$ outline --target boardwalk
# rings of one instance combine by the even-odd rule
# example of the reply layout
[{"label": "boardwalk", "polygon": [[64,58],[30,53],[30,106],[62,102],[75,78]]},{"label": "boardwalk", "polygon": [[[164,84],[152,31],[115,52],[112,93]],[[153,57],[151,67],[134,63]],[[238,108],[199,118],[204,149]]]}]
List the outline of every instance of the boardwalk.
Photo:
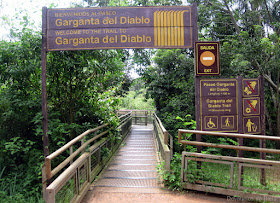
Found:
[{"label": "boardwalk", "polygon": [[132,202],[166,202],[170,203],[185,202],[224,202],[225,198],[220,198],[210,197],[205,195],[199,196],[196,194],[187,194],[183,195],[178,193],[173,193],[167,190],[162,189],[162,185],[159,183],[156,171],[157,160],[157,152],[154,139],[152,126],[148,125],[149,126],[133,126],[131,132],[120,149],[113,158],[106,170],[101,174],[99,179],[93,183],[90,190],[87,194],[82,202],[85,203],[107,202],[114,203],[125,202],[123,203]]},{"label": "boardwalk", "polygon": [[101,177],[94,185],[101,187],[122,187],[131,188],[135,187],[144,188],[156,188],[160,187],[157,180],[156,164],[157,164],[156,150],[154,141],[153,136],[153,132],[151,126],[133,126],[133,128],[117,154],[114,157],[107,169],[105,173],[103,173]]}]

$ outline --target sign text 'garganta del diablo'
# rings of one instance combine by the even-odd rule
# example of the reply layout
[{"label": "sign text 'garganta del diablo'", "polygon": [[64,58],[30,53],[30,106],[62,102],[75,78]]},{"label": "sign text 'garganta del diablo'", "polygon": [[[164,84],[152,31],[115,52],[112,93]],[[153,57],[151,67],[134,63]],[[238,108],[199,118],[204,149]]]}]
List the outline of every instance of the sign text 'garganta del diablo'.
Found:
[{"label": "sign text 'garganta del diablo'", "polygon": [[192,48],[195,40],[197,39],[197,30],[196,7],[190,6],[171,6],[167,7],[131,7],[87,8],[61,9],[48,9],[47,16],[47,51],[70,50],[97,49],[111,49],[134,48]]},{"label": "sign text 'garganta del diablo'", "polygon": [[201,126],[202,130],[209,131],[215,131],[238,132],[238,83],[236,79],[200,79],[200,85],[199,98],[201,121]]}]

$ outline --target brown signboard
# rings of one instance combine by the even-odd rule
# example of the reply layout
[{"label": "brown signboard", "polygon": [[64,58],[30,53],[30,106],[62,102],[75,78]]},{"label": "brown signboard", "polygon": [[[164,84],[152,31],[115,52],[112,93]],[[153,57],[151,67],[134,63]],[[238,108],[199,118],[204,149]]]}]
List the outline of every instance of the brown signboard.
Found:
[{"label": "brown signboard", "polygon": [[238,132],[238,83],[236,79],[201,79],[199,86],[200,86],[199,93],[199,102],[201,119],[200,120],[201,124],[201,129],[209,131],[234,132]]},{"label": "brown signboard", "polygon": [[196,78],[196,88],[198,91],[196,92],[197,110],[197,129],[205,131],[228,132],[236,132],[248,134],[263,134],[265,129],[264,118],[264,99],[262,85],[262,78],[243,79],[241,76],[236,79],[204,79]]},{"label": "brown signboard", "polygon": [[70,50],[97,49],[111,49],[134,48],[192,48],[195,40],[197,39],[197,21],[196,6],[170,6],[166,7],[131,7],[87,8],[59,9],[49,9],[47,13],[47,51]]},{"label": "brown signboard", "polygon": [[196,76],[216,75],[220,75],[220,57],[219,42],[195,42],[195,69]]}]

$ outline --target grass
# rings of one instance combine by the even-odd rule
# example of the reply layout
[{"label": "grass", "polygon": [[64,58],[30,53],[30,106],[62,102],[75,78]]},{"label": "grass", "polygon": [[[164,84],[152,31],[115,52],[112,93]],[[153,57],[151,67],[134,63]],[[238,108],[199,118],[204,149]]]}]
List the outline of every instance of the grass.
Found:
[{"label": "grass", "polygon": [[[201,169],[197,169],[198,165],[196,161],[188,161],[187,178],[190,183],[194,183],[195,181],[200,180],[209,182],[214,183],[224,184],[226,188],[230,183],[230,165],[224,164],[204,162],[201,163]],[[243,171],[243,182],[242,186],[248,188],[245,192],[256,192],[252,189],[259,189],[272,191],[280,193],[280,171],[276,169],[266,169],[266,185],[262,185],[260,182],[261,173],[261,169],[253,167],[244,166]],[[238,184],[238,168],[236,162],[234,166],[233,183],[233,189],[237,190]]]}]

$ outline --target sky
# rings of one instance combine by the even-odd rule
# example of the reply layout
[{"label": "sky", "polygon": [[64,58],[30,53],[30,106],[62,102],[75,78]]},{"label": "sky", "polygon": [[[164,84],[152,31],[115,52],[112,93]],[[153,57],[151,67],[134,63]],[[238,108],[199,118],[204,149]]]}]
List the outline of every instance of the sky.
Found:
[{"label": "sky", "polygon": [[[83,0],[0,0],[0,40],[2,39],[9,40],[10,26],[8,26],[2,18],[6,18],[9,22],[13,24],[13,26],[19,28],[23,17],[27,15],[29,20],[35,24],[31,28],[39,32],[41,30],[42,14],[42,7],[46,6],[48,8],[53,4],[55,8],[68,8],[73,7],[74,4],[78,4],[83,6],[87,6],[87,3],[83,2]],[[130,74],[131,78],[135,78],[139,77],[135,70],[132,70]],[[187,5],[186,1],[183,0],[183,5]]]},{"label": "sky", "polygon": [[[43,6],[49,7],[50,5],[54,4],[56,8],[70,8],[72,3],[82,4],[80,5],[87,4],[80,0],[57,0],[59,1],[51,0],[0,0],[0,39],[6,38],[9,33],[9,27],[3,23],[3,17],[7,17],[8,20],[13,22],[17,28],[17,26],[19,26],[20,19],[27,14],[28,14],[30,20],[34,22],[34,27],[36,30],[40,30],[42,18],[42,11],[41,11]],[[19,18],[19,20],[16,19]]]}]

